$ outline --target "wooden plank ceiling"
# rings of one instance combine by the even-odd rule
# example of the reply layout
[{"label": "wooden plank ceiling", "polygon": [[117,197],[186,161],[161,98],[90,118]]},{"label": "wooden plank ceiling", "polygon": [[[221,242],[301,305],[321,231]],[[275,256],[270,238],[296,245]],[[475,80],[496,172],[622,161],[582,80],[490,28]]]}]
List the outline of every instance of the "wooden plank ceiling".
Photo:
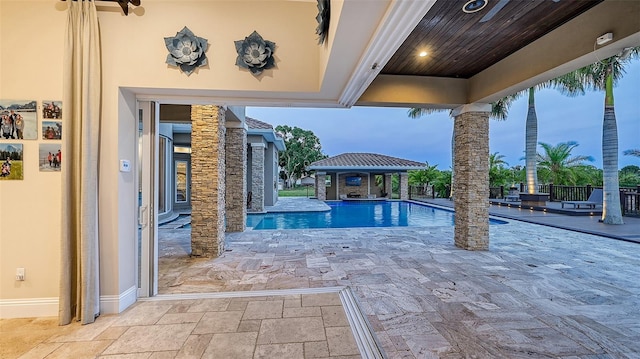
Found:
[{"label": "wooden plank ceiling", "polygon": [[[382,74],[469,78],[487,68],[601,2],[603,0],[487,0],[487,4],[482,10],[471,14],[463,12],[462,7],[468,0],[438,0],[408,37],[382,70]],[[505,5],[488,20],[484,17],[491,12],[493,7]],[[425,51],[429,54],[423,58],[419,56],[420,51]]]}]

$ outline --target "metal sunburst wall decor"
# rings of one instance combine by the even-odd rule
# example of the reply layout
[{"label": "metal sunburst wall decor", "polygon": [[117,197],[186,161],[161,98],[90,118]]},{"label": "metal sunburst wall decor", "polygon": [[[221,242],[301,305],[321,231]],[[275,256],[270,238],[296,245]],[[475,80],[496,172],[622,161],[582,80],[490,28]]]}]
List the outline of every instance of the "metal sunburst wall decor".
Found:
[{"label": "metal sunburst wall decor", "polygon": [[195,69],[208,63],[205,53],[208,48],[208,40],[197,36],[185,26],[180,32],[176,33],[176,37],[164,37],[165,44],[169,52],[166,61],[167,64],[178,67],[189,76]]},{"label": "metal sunburst wall decor", "polygon": [[243,40],[234,41],[235,47],[238,55],[236,61],[236,65],[242,68],[248,69],[254,76],[260,75],[264,70],[269,69],[275,66],[275,60],[273,56],[275,51],[275,43],[264,39],[255,31]]},{"label": "metal sunburst wall decor", "polygon": [[317,4],[318,12],[316,18],[318,25],[316,29],[316,33],[318,36],[318,44],[320,45],[324,44],[327,38],[329,29],[330,15],[330,0],[317,0]]}]

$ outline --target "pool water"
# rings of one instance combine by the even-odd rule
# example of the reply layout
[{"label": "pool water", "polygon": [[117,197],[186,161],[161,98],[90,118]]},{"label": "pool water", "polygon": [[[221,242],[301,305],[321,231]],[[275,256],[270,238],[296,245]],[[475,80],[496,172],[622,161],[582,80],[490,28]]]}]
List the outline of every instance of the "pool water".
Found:
[{"label": "pool water", "polygon": [[[256,230],[273,229],[337,228],[364,227],[405,227],[454,226],[454,212],[425,205],[400,201],[352,202],[327,202],[332,210],[325,212],[304,212],[282,213],[252,214],[247,216],[247,226]],[[503,224],[508,222],[490,219],[490,224]]]}]

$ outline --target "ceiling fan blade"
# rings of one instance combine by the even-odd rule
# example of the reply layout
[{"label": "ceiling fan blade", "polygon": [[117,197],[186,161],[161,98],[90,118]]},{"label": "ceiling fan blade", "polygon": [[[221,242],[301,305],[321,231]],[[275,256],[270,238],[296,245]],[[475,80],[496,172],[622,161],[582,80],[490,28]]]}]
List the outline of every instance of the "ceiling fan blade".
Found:
[{"label": "ceiling fan blade", "polygon": [[501,0],[478,22],[486,22],[490,20],[505,6],[509,3],[510,0]]}]

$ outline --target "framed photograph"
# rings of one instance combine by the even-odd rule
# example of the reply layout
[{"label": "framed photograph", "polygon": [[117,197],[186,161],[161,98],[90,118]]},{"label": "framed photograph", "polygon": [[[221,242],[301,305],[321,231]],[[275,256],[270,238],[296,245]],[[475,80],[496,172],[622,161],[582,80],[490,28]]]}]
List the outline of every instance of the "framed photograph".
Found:
[{"label": "framed photograph", "polygon": [[0,99],[0,140],[19,140],[26,139],[33,140],[37,139],[37,104],[35,100],[6,100]]},{"label": "framed photograph", "polygon": [[62,121],[52,121],[42,120],[42,139],[49,140],[62,140]]},{"label": "framed photograph", "polygon": [[16,143],[0,143],[0,180],[23,180],[23,145]]},{"label": "framed photograph", "polygon": [[61,162],[62,158],[61,149],[61,144],[39,144],[39,167],[41,172],[56,172],[61,171]]},{"label": "framed photograph", "polygon": [[62,119],[62,102],[58,101],[44,100],[42,108],[43,114],[43,119]]}]

